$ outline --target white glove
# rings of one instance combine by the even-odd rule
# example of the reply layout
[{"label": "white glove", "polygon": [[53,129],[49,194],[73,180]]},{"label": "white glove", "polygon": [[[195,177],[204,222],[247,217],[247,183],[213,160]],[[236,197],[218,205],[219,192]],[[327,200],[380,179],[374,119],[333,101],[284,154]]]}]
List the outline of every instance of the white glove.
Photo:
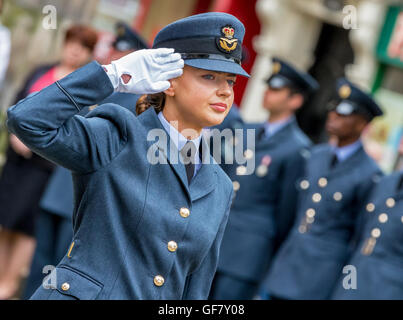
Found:
[{"label": "white glove", "polygon": [[183,72],[184,63],[179,53],[174,53],[174,49],[161,48],[159,49],[146,49],[133,52],[115,61],[112,61],[110,65],[104,66],[115,90],[115,91],[136,94],[148,94],[161,92],[168,89],[171,86],[169,80],[181,76]]}]

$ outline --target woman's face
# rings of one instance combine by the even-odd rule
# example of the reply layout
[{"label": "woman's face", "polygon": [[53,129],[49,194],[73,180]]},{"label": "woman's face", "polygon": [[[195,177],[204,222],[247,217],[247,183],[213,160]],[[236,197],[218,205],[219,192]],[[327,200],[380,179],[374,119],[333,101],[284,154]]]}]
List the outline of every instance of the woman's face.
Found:
[{"label": "woman's face", "polygon": [[234,93],[233,89],[236,79],[236,75],[227,73],[205,70],[192,67],[185,65],[183,74],[181,77],[171,80],[172,87],[167,92],[167,99],[171,101],[175,107],[178,121],[184,123],[190,128],[196,129],[213,126],[220,124],[227,115],[234,101]]},{"label": "woman's face", "polygon": [[82,45],[79,41],[71,40],[72,41],[67,41],[64,45],[62,53],[62,57],[61,61],[63,65],[72,68],[78,68],[84,65],[90,61],[92,57],[92,53],[91,53],[90,49]]}]

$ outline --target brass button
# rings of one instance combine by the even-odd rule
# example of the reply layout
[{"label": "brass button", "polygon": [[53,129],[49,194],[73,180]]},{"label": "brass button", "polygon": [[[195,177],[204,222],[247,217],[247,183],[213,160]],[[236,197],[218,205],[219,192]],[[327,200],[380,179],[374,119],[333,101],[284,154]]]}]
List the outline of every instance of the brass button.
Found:
[{"label": "brass button", "polygon": [[245,149],[244,156],[246,159],[252,159],[254,154],[252,150],[248,149],[246,151]]},{"label": "brass button", "polygon": [[307,229],[308,228],[304,225],[300,225],[298,229],[301,234],[306,233]]},{"label": "brass button", "polygon": [[374,228],[371,232],[372,237],[377,238],[379,238],[381,234],[381,232],[379,228]]},{"label": "brass button", "polygon": [[340,192],[335,192],[333,196],[334,200],[337,201],[341,201],[343,196],[342,197],[342,193]]},{"label": "brass button", "polygon": [[392,208],[395,206],[395,200],[392,198],[388,198],[386,201],[386,203],[387,207]]},{"label": "brass button", "polygon": [[403,223],[403,215],[401,218],[401,222]]},{"label": "brass button", "polygon": [[366,207],[366,210],[369,212],[373,212],[375,209],[375,205],[372,203],[368,203]]},{"label": "brass button", "polygon": [[63,283],[61,287],[61,288],[63,291],[67,291],[71,288],[70,287],[69,283],[65,282],[67,283]]},{"label": "brass button", "polygon": [[300,185],[301,189],[306,190],[308,189],[310,185],[309,182],[310,181],[304,180],[302,181],[301,181]]},{"label": "brass button", "polygon": [[328,181],[327,179],[323,177],[324,178],[320,178],[318,182],[318,185],[323,188],[327,186],[328,182]]},{"label": "brass button", "polygon": [[322,197],[319,193],[315,193],[312,198],[313,201],[317,203],[321,201]]},{"label": "brass button", "polygon": [[168,250],[171,252],[175,252],[177,250],[178,246],[176,242],[175,241],[171,241],[169,242],[168,243]]},{"label": "brass button", "polygon": [[306,221],[308,224],[312,224],[314,221],[315,220],[314,217],[308,217],[307,216]]},{"label": "brass button", "polygon": [[154,277],[154,284],[159,287],[160,287],[164,284],[165,280],[161,275],[158,275]]},{"label": "brass button", "polygon": [[238,191],[240,188],[240,183],[237,181],[233,181],[233,189],[234,191]]},{"label": "brass button", "polygon": [[244,166],[239,166],[238,168],[237,166],[236,173],[238,175],[245,175],[247,171],[247,168]]},{"label": "brass button", "polygon": [[314,217],[316,213],[314,209],[310,208],[312,209],[308,209],[306,212],[306,214],[308,218],[312,218]]},{"label": "brass button", "polygon": [[180,215],[184,218],[185,218],[189,217],[190,213],[189,209],[187,208],[181,208],[179,214],[180,212]]},{"label": "brass button", "polygon": [[385,213],[381,213],[383,214],[380,214],[378,218],[380,223],[386,223],[388,220],[388,215]]}]

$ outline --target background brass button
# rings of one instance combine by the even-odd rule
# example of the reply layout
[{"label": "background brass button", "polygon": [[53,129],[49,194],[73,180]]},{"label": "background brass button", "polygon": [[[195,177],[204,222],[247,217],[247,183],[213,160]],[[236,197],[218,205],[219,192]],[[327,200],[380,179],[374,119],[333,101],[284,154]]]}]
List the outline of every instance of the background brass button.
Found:
[{"label": "background brass button", "polygon": [[305,190],[308,189],[310,184],[309,183],[307,180],[302,180],[304,181],[301,181],[300,185],[301,189]]},{"label": "background brass button", "polygon": [[395,205],[395,200],[392,198],[388,198],[386,201],[386,205],[390,208],[394,207]]},{"label": "background brass button", "polygon": [[319,193],[315,193],[312,198],[313,201],[317,203],[321,201],[322,197]]},{"label": "background brass button", "polygon": [[246,159],[252,159],[254,154],[252,150],[248,149],[246,151],[245,149],[244,156]]},{"label": "background brass button", "polygon": [[310,208],[312,209],[308,209],[306,212],[307,217],[313,218],[314,217],[316,213],[314,209]]},{"label": "background brass button", "polygon": [[319,186],[323,188],[327,186],[328,182],[326,178],[320,178],[318,182]]},{"label": "background brass button", "polygon": [[375,209],[375,205],[372,203],[368,203],[366,207],[366,210],[369,212],[373,212]]},{"label": "background brass button", "polygon": [[381,234],[381,232],[379,228],[374,228],[371,233],[372,237],[377,238],[379,238]]},{"label": "background brass button", "polygon": [[381,213],[383,214],[380,214],[378,218],[380,223],[386,223],[388,220],[388,215],[385,213]]},{"label": "background brass button", "polygon": [[238,191],[240,188],[240,183],[237,181],[233,181],[233,187],[234,191]]},{"label": "background brass button", "polygon": [[159,287],[160,287],[164,284],[165,280],[164,279],[161,275],[158,275],[154,277],[154,284]]},{"label": "background brass button", "polygon": [[175,252],[177,250],[178,246],[176,242],[175,241],[171,241],[169,242],[168,243],[168,250],[171,252]]},{"label": "background brass button", "polygon": [[180,211],[180,215],[184,218],[185,218],[189,217],[190,213],[189,209],[187,208],[181,208]]},{"label": "background brass button", "polygon": [[65,282],[67,283],[63,283],[61,287],[61,288],[63,291],[67,291],[71,288],[70,287],[69,283]]},{"label": "background brass button", "polygon": [[343,196],[342,197],[342,193],[340,192],[335,192],[333,196],[334,200],[337,201],[341,201]]}]

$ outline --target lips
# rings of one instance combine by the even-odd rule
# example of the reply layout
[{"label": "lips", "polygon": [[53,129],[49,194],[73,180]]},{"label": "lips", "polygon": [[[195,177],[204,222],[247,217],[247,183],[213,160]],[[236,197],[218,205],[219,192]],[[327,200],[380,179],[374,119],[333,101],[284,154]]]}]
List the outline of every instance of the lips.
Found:
[{"label": "lips", "polygon": [[213,109],[219,112],[225,112],[227,108],[227,105],[223,103],[215,103],[210,105]]}]

